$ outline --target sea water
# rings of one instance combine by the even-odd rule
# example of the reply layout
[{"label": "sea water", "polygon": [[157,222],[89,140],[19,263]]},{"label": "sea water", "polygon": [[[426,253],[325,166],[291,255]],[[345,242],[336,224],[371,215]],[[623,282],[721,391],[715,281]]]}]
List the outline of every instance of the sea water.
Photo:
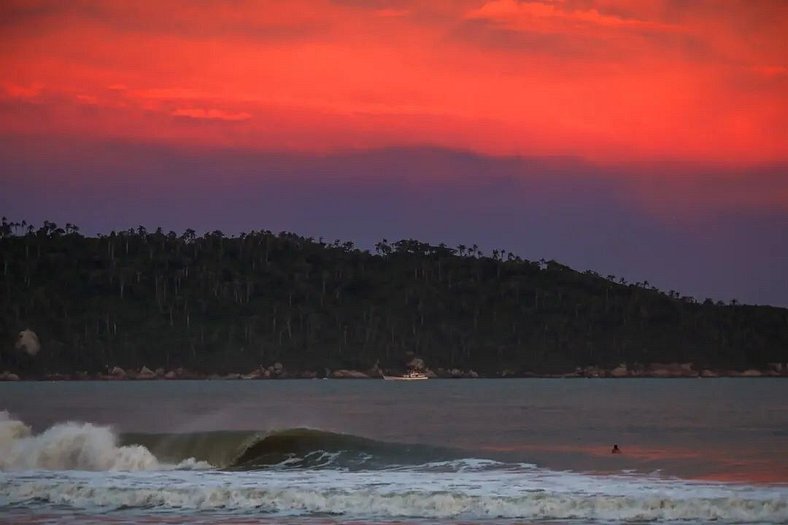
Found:
[{"label": "sea water", "polygon": [[[788,523],[788,380],[742,379],[693,379],[435,380],[415,382],[348,380],[186,381],[0,383],[0,450],[0,521],[34,523],[338,523],[351,522],[378,523],[612,523],[649,522]],[[622,454],[611,454],[612,444],[619,444]]]}]

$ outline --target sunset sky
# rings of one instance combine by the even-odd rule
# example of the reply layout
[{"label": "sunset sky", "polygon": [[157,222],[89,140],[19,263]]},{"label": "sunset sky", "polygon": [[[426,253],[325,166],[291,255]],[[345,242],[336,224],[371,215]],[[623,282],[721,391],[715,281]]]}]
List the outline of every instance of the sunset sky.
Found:
[{"label": "sunset sky", "polygon": [[13,220],[75,222],[89,233],[144,224],[168,229],[285,230],[372,245],[376,239],[413,237],[432,242],[477,243],[485,249],[504,248],[531,259],[554,258],[581,270],[592,269],[703,297],[788,306],[788,24],[788,2],[757,0],[460,0],[114,1],[4,0],[0,6],[0,212]]}]

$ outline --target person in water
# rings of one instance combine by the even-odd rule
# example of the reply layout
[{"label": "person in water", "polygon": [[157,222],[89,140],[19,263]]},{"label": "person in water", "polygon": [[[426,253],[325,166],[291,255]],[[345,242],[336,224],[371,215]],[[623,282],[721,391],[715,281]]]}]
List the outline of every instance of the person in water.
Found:
[{"label": "person in water", "polygon": [[622,453],[621,450],[617,444],[614,444],[612,449],[611,452],[613,454],[620,454]]}]

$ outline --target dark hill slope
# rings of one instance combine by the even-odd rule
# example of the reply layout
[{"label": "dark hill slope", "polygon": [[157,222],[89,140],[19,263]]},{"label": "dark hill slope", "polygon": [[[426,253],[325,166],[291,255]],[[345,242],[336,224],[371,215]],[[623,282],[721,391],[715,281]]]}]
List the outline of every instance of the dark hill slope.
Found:
[{"label": "dark hill slope", "polygon": [[[246,370],[279,360],[291,369],[311,369],[400,365],[405,354],[412,351],[434,367],[472,368],[491,376],[504,369],[542,372],[563,371],[586,365],[612,366],[620,362],[694,362],[697,366],[738,369],[788,361],[788,309],[702,302],[657,291],[645,283],[626,284],[591,273],[580,273],[555,262],[530,262],[502,252],[483,257],[475,248],[432,246],[412,240],[377,244],[375,254],[355,249],[351,243],[324,243],[287,233],[254,232],[229,238],[217,231],[198,238],[191,230],[181,235],[131,230],[94,238],[81,236],[73,226],[62,230],[52,223],[22,234],[20,226],[4,222],[0,245],[0,342],[0,369],[35,368],[39,371],[99,371],[116,364],[125,367],[184,367],[206,371]],[[37,332],[45,349],[33,360],[12,350],[17,332],[27,327]]]}]

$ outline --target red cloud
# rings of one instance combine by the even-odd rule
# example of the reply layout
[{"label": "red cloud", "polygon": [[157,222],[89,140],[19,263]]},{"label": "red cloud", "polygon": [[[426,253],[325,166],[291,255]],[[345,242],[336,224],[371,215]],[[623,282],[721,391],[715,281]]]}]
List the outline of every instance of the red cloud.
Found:
[{"label": "red cloud", "polygon": [[12,83],[5,83],[3,87],[7,95],[12,98],[27,99],[32,99],[38,97],[41,93],[44,86],[39,83],[34,83],[30,85],[20,85]]},{"label": "red cloud", "polygon": [[[595,0],[556,2],[493,0],[486,3],[403,0],[390,9],[324,1],[198,3],[176,0],[164,17],[158,4],[142,2],[42,2],[31,8],[24,2],[9,4],[4,11],[16,22],[6,30],[0,48],[0,69],[10,72],[4,105],[0,105],[0,132],[79,134],[165,141],[189,145],[218,143],[259,149],[322,150],[422,144],[461,148],[489,154],[582,156],[600,162],[667,159],[737,163],[788,162],[788,88],[786,34],[788,30],[788,2],[742,2],[720,10],[716,2],[673,3],[667,0]],[[242,134],[229,135],[224,128],[198,125],[205,120],[244,122]],[[70,107],[78,99],[92,104]]]},{"label": "red cloud", "polygon": [[788,75],[788,67],[782,66],[754,66],[750,69],[757,73],[766,77],[772,78],[777,77],[782,77]]},{"label": "red cloud", "polygon": [[183,108],[181,109],[177,109],[171,113],[174,116],[181,117],[185,117],[197,119],[219,120],[228,121],[240,121],[249,120],[252,116],[247,112],[233,113],[215,109],[189,108]]},{"label": "red cloud", "polygon": [[595,8],[583,9],[571,9],[559,3],[552,2],[505,0],[492,0],[477,8],[470,11],[464,16],[468,19],[487,20],[515,30],[521,29],[531,31],[557,31],[577,33],[584,26],[595,26],[607,28],[623,28],[665,31],[678,31],[678,26],[656,22],[603,14]]}]

